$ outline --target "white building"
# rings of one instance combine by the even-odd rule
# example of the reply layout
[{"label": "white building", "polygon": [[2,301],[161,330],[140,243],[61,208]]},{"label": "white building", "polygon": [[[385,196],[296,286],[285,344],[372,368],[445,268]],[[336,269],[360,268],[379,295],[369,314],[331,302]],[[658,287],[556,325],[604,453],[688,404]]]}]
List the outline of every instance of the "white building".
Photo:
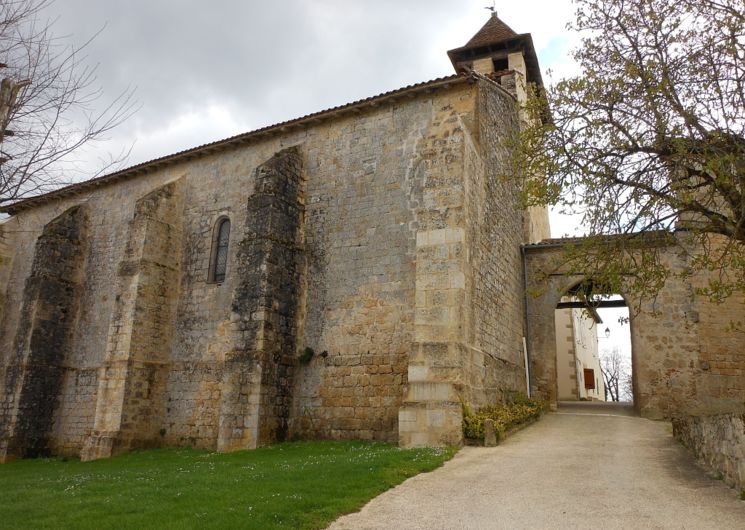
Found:
[{"label": "white building", "polygon": [[558,398],[563,401],[586,400],[605,400],[604,380],[601,371],[598,351],[597,326],[603,322],[595,311],[588,312],[587,309],[568,308],[555,310]]}]

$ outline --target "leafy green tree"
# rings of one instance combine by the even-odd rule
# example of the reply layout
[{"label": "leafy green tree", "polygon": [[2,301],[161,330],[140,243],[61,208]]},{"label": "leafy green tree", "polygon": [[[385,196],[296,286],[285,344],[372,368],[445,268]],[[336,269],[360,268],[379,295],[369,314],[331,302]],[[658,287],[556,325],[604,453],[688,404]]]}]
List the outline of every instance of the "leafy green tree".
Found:
[{"label": "leafy green tree", "polygon": [[[567,260],[579,270],[590,271],[609,291],[634,291],[653,296],[671,274],[691,275],[705,270],[711,280],[699,290],[718,300],[745,289],[745,2],[741,0],[576,0],[576,20],[569,28],[581,32],[582,42],[573,55],[581,68],[579,76],[563,79],[543,91],[535,91],[526,108],[527,124],[522,130],[516,162],[522,172],[536,176],[524,187],[527,204],[553,205],[563,212],[581,213],[589,238],[569,250]],[[659,250],[669,244],[677,244],[685,255],[686,265],[674,271]]]}]

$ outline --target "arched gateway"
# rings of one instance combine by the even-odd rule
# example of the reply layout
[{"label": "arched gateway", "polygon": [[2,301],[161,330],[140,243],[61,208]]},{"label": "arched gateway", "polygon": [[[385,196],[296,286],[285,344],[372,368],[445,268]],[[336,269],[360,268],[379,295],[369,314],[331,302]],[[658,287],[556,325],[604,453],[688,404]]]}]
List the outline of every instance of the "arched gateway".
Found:
[{"label": "arched gateway", "polygon": [[[742,317],[743,299],[735,296],[717,305],[696,294],[697,277],[690,282],[675,278],[669,279],[655,300],[641,300],[632,294],[621,293],[630,309],[631,332],[634,372],[634,405],[638,413],[648,418],[668,418],[686,414],[707,414],[741,409],[745,398],[745,333],[728,330],[732,321]],[[524,246],[527,291],[526,300],[526,329],[533,394],[547,398],[554,405],[557,401],[556,335],[554,324],[554,312],[563,296],[574,286],[588,279],[584,275],[569,272],[562,262],[562,256],[568,245],[577,245],[578,239],[551,239],[540,243]],[[673,271],[686,266],[674,244],[660,250]]]}]

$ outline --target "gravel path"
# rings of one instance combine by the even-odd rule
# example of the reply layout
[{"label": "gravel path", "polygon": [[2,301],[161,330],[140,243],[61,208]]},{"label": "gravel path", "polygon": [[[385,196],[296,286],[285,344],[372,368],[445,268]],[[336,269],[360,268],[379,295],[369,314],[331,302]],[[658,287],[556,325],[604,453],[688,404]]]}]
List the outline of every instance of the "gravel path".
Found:
[{"label": "gravel path", "polygon": [[739,493],[705,474],[669,433],[669,424],[624,415],[624,411],[575,406],[561,409],[513,436],[496,448],[465,448],[439,470],[419,475],[374,499],[359,512],[342,517],[328,528],[336,530],[349,529],[549,529],[569,528],[606,529],[670,528],[709,529],[745,529],[745,502],[739,499]]}]

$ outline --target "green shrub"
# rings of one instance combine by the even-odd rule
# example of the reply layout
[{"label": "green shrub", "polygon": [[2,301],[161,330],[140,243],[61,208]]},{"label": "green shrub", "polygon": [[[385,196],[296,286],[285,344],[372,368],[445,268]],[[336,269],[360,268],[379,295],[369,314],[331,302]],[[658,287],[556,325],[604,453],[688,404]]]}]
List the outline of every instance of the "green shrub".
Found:
[{"label": "green shrub", "polygon": [[485,419],[493,419],[498,441],[503,438],[507,431],[521,424],[540,417],[546,405],[541,401],[529,398],[525,394],[517,393],[509,397],[508,402],[480,407],[474,414],[465,401],[461,398],[463,414],[463,435],[468,440],[484,441],[485,436],[484,425]]},{"label": "green shrub", "polygon": [[468,405],[462,400],[461,400],[463,411],[463,431],[465,439],[474,439],[483,440],[485,436],[484,431],[483,418],[472,413]]}]

